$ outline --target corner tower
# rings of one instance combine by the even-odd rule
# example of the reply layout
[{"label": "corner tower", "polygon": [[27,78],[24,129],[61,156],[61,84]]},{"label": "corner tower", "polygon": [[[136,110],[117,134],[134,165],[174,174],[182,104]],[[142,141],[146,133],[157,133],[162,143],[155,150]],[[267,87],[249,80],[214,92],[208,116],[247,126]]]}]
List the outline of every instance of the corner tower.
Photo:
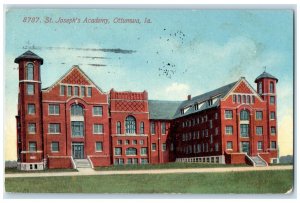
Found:
[{"label": "corner tower", "polygon": [[18,57],[13,61],[19,65],[18,69],[19,71],[19,82],[18,105],[18,115],[16,116],[17,124],[17,148],[18,164],[18,168],[22,170],[41,170],[44,168],[43,153],[43,133],[42,124],[41,93],[41,86],[40,67],[43,63],[43,59],[38,56],[31,51],[27,51]]},{"label": "corner tower", "polygon": [[263,120],[267,123],[267,127],[266,131],[267,133],[268,147],[267,147],[270,154],[271,162],[276,162],[279,160],[277,159],[278,153],[278,139],[277,118],[277,102],[276,85],[278,81],[278,79],[272,75],[264,71],[264,72],[255,79],[255,83],[257,83],[257,91],[258,93],[263,99],[266,103],[266,114],[268,115],[263,115]]}]

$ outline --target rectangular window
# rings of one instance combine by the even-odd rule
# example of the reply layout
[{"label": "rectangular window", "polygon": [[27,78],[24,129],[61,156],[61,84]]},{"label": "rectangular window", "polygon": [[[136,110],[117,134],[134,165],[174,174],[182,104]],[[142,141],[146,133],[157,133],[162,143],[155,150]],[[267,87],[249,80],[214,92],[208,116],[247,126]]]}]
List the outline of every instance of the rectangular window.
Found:
[{"label": "rectangular window", "polygon": [[117,140],[117,144],[120,145],[122,144],[122,140]]},{"label": "rectangular window", "polygon": [[84,122],[80,121],[72,121],[71,126],[72,124],[72,136],[75,137],[83,137],[84,135]]},{"label": "rectangular window", "polygon": [[132,158],[128,158],[127,160],[127,164],[132,164]]},{"label": "rectangular window", "polygon": [[144,158],[141,158],[141,164],[148,164],[148,159]]},{"label": "rectangular window", "polygon": [[215,151],[218,152],[219,150],[219,144],[217,143],[215,143]]},{"label": "rectangular window", "polygon": [[90,97],[92,96],[92,87],[88,87],[88,89],[87,94],[88,92],[87,96]]},{"label": "rectangular window", "polygon": [[218,127],[216,127],[215,130],[215,135],[218,135]]},{"label": "rectangular window", "polygon": [[275,112],[270,112],[270,118],[271,120],[275,120]]},{"label": "rectangular window", "polygon": [[140,145],[144,145],[144,140],[140,140]]},{"label": "rectangular window", "polygon": [[125,145],[129,145],[129,140],[125,140]]},{"label": "rectangular window", "polygon": [[147,148],[148,147],[143,147],[139,150],[141,150],[140,153],[142,155],[147,155],[148,152],[146,151],[148,151]]},{"label": "rectangular window", "polygon": [[271,149],[276,149],[276,141],[271,141]]},{"label": "rectangular window", "polygon": [[227,126],[224,128],[226,128],[225,130],[225,134],[228,135],[232,135],[233,133],[233,126]]},{"label": "rectangular window", "polygon": [[116,147],[114,151],[115,153],[113,154],[118,155],[122,155],[122,148],[118,147],[117,148]]},{"label": "rectangular window", "polygon": [[215,113],[215,118],[217,121],[218,117],[218,113]]},{"label": "rectangular window", "polygon": [[151,122],[151,134],[154,135],[155,133],[155,123],[153,122]]},{"label": "rectangular window", "polygon": [[233,103],[237,102],[236,101],[236,95],[232,95]]},{"label": "rectangular window", "polygon": [[135,145],[137,145],[137,140],[132,140],[132,144]]},{"label": "rectangular window", "polygon": [[101,106],[94,106],[93,109],[93,116],[102,116],[103,114],[103,107]]},{"label": "rectangular window", "polygon": [[270,104],[275,104],[275,96],[270,96]]},{"label": "rectangular window", "polygon": [[63,96],[65,95],[65,85],[60,85],[60,95]]},{"label": "rectangular window", "polygon": [[225,119],[232,119],[233,118],[233,114],[232,110],[225,110]]},{"label": "rectangular window", "polygon": [[241,137],[249,137],[249,124],[241,124],[240,127],[240,133]]},{"label": "rectangular window", "polygon": [[54,152],[59,152],[59,142],[52,142],[51,145],[51,151]]},{"label": "rectangular window", "polygon": [[55,134],[59,134],[61,132],[60,129],[60,124],[54,123],[50,123],[48,127],[48,133]]},{"label": "rectangular window", "polygon": [[256,129],[256,135],[262,135],[263,133],[263,127],[261,126],[257,126]]},{"label": "rectangular window", "polygon": [[212,120],[209,120],[209,126],[211,130],[213,128],[213,124]]},{"label": "rectangular window", "polygon": [[81,96],[84,97],[85,95],[85,87],[83,86],[81,86]]},{"label": "rectangular window", "polygon": [[68,86],[68,90],[67,88],[68,91],[67,92],[68,96],[72,96],[72,86]]},{"label": "rectangular window", "polygon": [[232,150],[233,149],[232,142],[233,141],[227,141],[226,149],[228,150]]},{"label": "rectangular window", "polygon": [[34,84],[27,84],[27,95],[34,95]]},{"label": "rectangular window", "polygon": [[257,144],[257,150],[262,150],[263,149],[262,142],[263,141],[258,141]]},{"label": "rectangular window", "polygon": [[137,158],[133,158],[133,164],[138,164],[138,159]]},{"label": "rectangular window", "polygon": [[94,124],[93,127],[93,133],[96,134],[103,134],[104,130],[103,124]]},{"label": "rectangular window", "polygon": [[36,124],[34,123],[29,123],[28,126],[28,133],[31,134],[35,134],[36,132]]},{"label": "rectangular window", "polygon": [[80,87],[76,86],[74,88],[74,94],[75,96],[79,96],[79,88]]},{"label": "rectangular window", "polygon": [[275,135],[276,133],[276,127],[271,127],[271,135]]},{"label": "rectangular window", "polygon": [[156,151],[156,143],[152,143],[152,151]]},{"label": "rectangular window", "polygon": [[28,104],[28,114],[33,115],[35,114],[35,104]]},{"label": "rectangular window", "polygon": [[263,116],[263,112],[261,111],[256,111],[256,120],[262,120]]},{"label": "rectangular window", "polygon": [[96,152],[101,152],[103,149],[102,142],[96,142]]},{"label": "rectangular window", "polygon": [[59,115],[60,113],[60,109],[58,104],[49,104],[48,108],[49,114],[50,115]]},{"label": "rectangular window", "polygon": [[161,132],[162,134],[166,134],[166,124],[167,123],[163,122],[161,124]]},{"label": "rectangular window", "polygon": [[29,151],[32,152],[36,152],[37,151],[36,146],[36,142],[29,142]]},{"label": "rectangular window", "polygon": [[162,146],[162,151],[166,151],[166,143],[163,143]]}]

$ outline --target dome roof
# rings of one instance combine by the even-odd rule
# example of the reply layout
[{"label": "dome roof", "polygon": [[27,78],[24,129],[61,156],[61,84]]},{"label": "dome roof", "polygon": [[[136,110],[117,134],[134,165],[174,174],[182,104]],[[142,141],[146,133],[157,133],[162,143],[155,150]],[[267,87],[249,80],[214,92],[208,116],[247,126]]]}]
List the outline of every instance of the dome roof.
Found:
[{"label": "dome roof", "polygon": [[40,60],[42,65],[43,63],[43,58],[40,57],[34,53],[29,50],[27,51],[18,57],[13,61],[16,63],[20,63],[18,62],[22,59],[33,59]]},{"label": "dome roof", "polygon": [[265,71],[255,79],[255,83],[256,82],[260,79],[264,78],[268,78],[276,80],[277,83],[278,81],[278,79],[272,75],[268,73]]}]

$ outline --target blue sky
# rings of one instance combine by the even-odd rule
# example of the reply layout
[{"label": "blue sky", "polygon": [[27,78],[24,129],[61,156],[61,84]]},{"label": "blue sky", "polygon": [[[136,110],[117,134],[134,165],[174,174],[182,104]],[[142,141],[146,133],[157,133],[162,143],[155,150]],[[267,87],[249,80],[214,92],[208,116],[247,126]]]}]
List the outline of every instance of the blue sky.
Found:
[{"label": "blue sky", "polygon": [[[278,108],[279,144],[281,148],[281,154],[292,154],[293,102],[293,15],[292,10],[147,10],[136,9],[126,10],[57,9],[53,10],[49,9],[10,9],[6,12],[5,57],[6,94],[5,92],[7,125],[6,132],[13,132],[15,123],[14,117],[16,113],[18,78],[16,69],[17,65],[13,63],[14,58],[26,51],[28,47],[39,56],[44,58],[41,75],[44,87],[49,86],[74,65],[79,65],[92,79],[99,86],[106,92],[113,88],[117,90],[148,91],[150,99],[179,100],[185,99],[187,94],[195,96],[237,80],[243,75],[254,88],[254,79],[267,67],[267,72],[279,78],[278,89]],[[23,19],[28,16],[38,16],[43,21],[45,17],[52,17],[55,22],[59,17],[66,18],[78,18],[82,21],[86,18],[106,18],[110,20],[110,24],[66,24],[24,23]],[[116,18],[137,18],[141,19],[141,24],[117,24],[112,22]],[[11,133],[7,138],[7,142],[12,143],[15,135]],[[115,53],[116,48],[130,52],[131,53]],[[152,23],[144,24],[144,18],[150,19]]]}]

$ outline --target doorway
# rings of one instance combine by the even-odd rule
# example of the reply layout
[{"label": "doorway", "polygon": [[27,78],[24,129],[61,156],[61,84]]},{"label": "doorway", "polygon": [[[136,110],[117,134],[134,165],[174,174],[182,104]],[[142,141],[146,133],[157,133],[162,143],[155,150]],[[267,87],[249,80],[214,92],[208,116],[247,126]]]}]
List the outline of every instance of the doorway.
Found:
[{"label": "doorway", "polygon": [[74,159],[84,159],[84,143],[72,143],[72,155]]}]

